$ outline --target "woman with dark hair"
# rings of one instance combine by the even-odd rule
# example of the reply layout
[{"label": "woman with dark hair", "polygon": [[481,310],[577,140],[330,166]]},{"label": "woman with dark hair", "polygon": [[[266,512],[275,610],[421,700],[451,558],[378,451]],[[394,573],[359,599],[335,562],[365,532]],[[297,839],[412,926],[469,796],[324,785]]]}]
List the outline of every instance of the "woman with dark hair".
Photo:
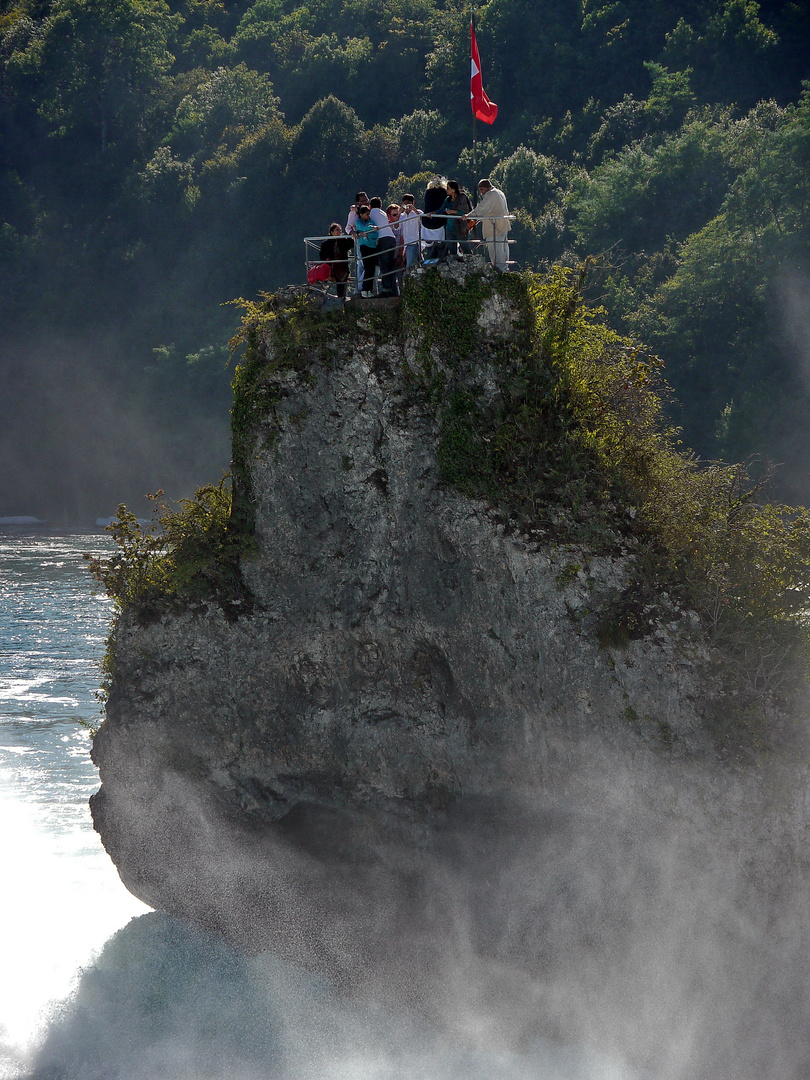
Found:
[{"label": "woman with dark hair", "polygon": [[346,293],[346,284],[349,278],[349,270],[348,255],[353,250],[354,242],[349,236],[344,236],[342,228],[339,223],[333,222],[329,228],[329,238],[323,241],[320,247],[319,257],[322,262],[329,264],[331,272],[331,277],[336,283],[336,290],[338,298],[344,298]]},{"label": "woman with dark hair", "polygon": [[448,255],[461,258],[459,251],[470,255],[472,249],[467,239],[469,228],[467,222],[462,218],[473,209],[467,195],[456,180],[449,180],[447,184],[447,197],[439,212],[448,215],[445,228],[445,233]]},{"label": "woman with dark hair", "polygon": [[354,225],[354,229],[357,240],[358,252],[362,260],[363,270],[363,279],[361,295],[365,298],[373,297],[374,279],[374,274],[378,259],[377,248],[377,226],[370,220],[371,208],[367,205],[360,205],[357,210],[357,215]]},{"label": "woman with dark hair", "polygon": [[446,182],[444,178],[436,175],[428,183],[425,194],[424,209],[422,220],[422,239],[429,244],[424,253],[424,261],[432,261],[442,258],[445,252],[444,237],[445,233],[444,224],[444,218],[431,216],[438,213],[446,199],[447,195]]},{"label": "woman with dark hair", "polygon": [[[355,231],[355,223],[357,219],[357,212],[359,205],[369,205],[369,198],[365,191],[360,191],[356,193],[354,202],[350,207],[345,230],[348,235],[353,236]],[[357,291],[360,292],[362,285],[362,264],[359,258],[356,262],[355,270],[357,282]]]}]

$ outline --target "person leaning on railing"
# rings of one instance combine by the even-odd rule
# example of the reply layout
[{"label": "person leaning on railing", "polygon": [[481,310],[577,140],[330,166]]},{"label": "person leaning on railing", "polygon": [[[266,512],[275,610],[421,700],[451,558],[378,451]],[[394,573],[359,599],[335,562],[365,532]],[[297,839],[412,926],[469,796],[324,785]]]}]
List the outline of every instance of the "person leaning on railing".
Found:
[{"label": "person leaning on railing", "polygon": [[[355,225],[357,218],[357,211],[359,206],[369,204],[369,197],[365,191],[356,192],[355,201],[350,207],[345,228],[345,232],[352,237],[355,231]],[[357,291],[360,292],[362,288],[362,262],[357,258],[355,270],[357,283]]]},{"label": "person leaning on railing", "polygon": [[420,255],[421,235],[420,218],[423,214],[414,206],[414,195],[405,193],[402,198],[400,221],[400,228],[405,250],[405,264],[407,270],[418,263]]},{"label": "person leaning on railing", "polygon": [[478,185],[481,199],[475,208],[466,215],[469,220],[481,222],[482,236],[487,245],[491,263],[496,270],[507,271],[509,258],[508,235],[510,228],[509,211],[504,193],[492,185],[488,179],[482,179]]},{"label": "person leaning on railing", "polygon": [[441,258],[445,255],[444,230],[444,218],[432,216],[437,213],[447,197],[446,179],[437,175],[429,181],[425,192],[424,203],[424,211],[422,221],[422,237],[428,244],[425,253],[425,258],[432,260]]},{"label": "person leaning on railing", "polygon": [[371,208],[367,205],[362,205],[357,208],[356,219],[353,226],[357,242],[358,252],[362,260],[363,270],[363,279],[361,295],[365,298],[370,298],[373,294],[374,274],[378,259],[377,252],[377,227],[370,219]]},{"label": "person leaning on railing", "polygon": [[403,279],[406,266],[404,239],[402,229],[402,208],[399,204],[393,203],[387,206],[385,211],[391,228],[394,234],[395,243],[393,264],[394,268],[394,278],[397,293],[401,293]]},{"label": "person leaning on railing", "polygon": [[371,219],[378,227],[377,240],[377,259],[380,276],[379,296],[398,296],[398,288],[395,273],[395,261],[396,239],[387,215],[382,209],[382,201],[380,197],[376,196],[370,199]]},{"label": "person leaning on railing", "polygon": [[339,223],[333,222],[329,228],[329,238],[323,241],[320,247],[319,256],[320,260],[330,266],[332,280],[336,281],[336,290],[338,298],[344,298],[349,277],[349,268],[348,257],[354,246],[354,242],[351,237],[343,235],[343,229]]},{"label": "person leaning on railing", "polygon": [[448,180],[447,185],[447,196],[440,210],[440,214],[447,215],[445,230],[446,248],[448,255],[461,258],[460,253],[471,253],[471,247],[467,240],[469,228],[466,217],[472,209],[469,199],[456,180]]}]

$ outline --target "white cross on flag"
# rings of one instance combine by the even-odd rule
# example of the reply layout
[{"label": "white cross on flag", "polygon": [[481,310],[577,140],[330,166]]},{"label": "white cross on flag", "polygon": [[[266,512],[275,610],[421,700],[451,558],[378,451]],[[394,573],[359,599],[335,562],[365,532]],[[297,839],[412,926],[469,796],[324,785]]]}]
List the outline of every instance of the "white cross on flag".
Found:
[{"label": "white cross on flag", "polygon": [[497,116],[498,109],[497,105],[489,100],[483,89],[479,55],[473,19],[471,19],[471,108],[475,117],[488,124],[492,124]]}]

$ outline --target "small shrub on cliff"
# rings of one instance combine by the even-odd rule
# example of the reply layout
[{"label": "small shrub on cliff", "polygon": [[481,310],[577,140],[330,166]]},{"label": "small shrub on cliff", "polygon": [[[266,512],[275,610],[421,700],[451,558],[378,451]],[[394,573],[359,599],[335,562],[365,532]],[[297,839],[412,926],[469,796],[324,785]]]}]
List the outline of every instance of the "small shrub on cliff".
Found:
[{"label": "small shrub on cliff", "polygon": [[107,528],[119,548],[109,559],[87,556],[91,572],[121,609],[135,609],[141,617],[148,617],[167,605],[196,600],[215,600],[227,607],[242,600],[244,591],[238,569],[238,556],[252,543],[231,526],[231,490],[226,476],[218,485],[206,485],[198,490],[193,499],[181,500],[177,510],[159,502],[162,492],[150,497],[154,505],[153,519],[149,527],[142,527],[136,516],[123,505],[119,506],[116,520]]},{"label": "small shrub on cliff", "polygon": [[661,362],[604,325],[601,311],[588,308],[582,301],[583,274],[559,266],[547,277],[509,275],[511,281],[519,281],[531,317],[529,330],[521,330],[521,346],[518,351],[498,356],[496,375],[500,393],[483,405],[482,387],[475,386],[475,372],[451,385],[442,407],[442,441],[439,453],[443,480],[468,494],[486,498],[502,508],[520,528],[548,530],[561,539],[614,544],[620,504],[633,503],[632,476],[641,470],[660,440],[661,390],[656,379]]},{"label": "small shrub on cliff", "polygon": [[[474,363],[458,378],[446,377],[446,392],[440,402],[442,436],[439,454],[443,480],[464,493],[490,501],[513,526],[532,535],[608,548],[631,541],[637,553],[634,578],[604,613],[598,632],[607,642],[626,641],[650,632],[659,594],[668,593],[695,610],[724,656],[729,685],[746,709],[752,697],[775,690],[805,665],[808,653],[807,611],[810,607],[810,516],[806,510],[773,504],[765,498],[764,485],[750,482],[745,466],[701,462],[681,448],[664,408],[668,389],[661,376],[662,361],[606,325],[604,311],[587,306],[582,295],[588,266],[576,270],[557,266],[547,277],[521,276],[534,313],[533,334],[519,355],[502,356],[495,372],[499,392],[493,396],[477,383]],[[435,282],[432,302],[445,312],[457,301],[443,301]],[[437,398],[427,385],[429,401]]]},{"label": "small shrub on cliff", "polygon": [[[539,305],[541,323],[547,328],[542,346],[560,371],[561,400],[573,422],[574,440],[593,454],[602,474],[612,478],[612,490],[634,509],[633,530],[643,546],[637,565],[639,579],[629,586],[628,601],[639,591],[668,590],[698,611],[715,644],[724,650],[740,694],[775,690],[795,669],[793,661],[808,654],[807,613],[810,606],[810,514],[804,509],[775,504],[766,498],[765,481],[752,482],[744,464],[701,463],[692,453],[681,450],[676,431],[667,421],[663,409],[666,386],[658,376],[659,360],[645,356],[637,345],[594,323],[604,313],[587,309],[581,297],[581,282],[569,275],[567,310],[552,276],[543,287],[552,300]],[[627,602],[631,617],[635,603]]]}]

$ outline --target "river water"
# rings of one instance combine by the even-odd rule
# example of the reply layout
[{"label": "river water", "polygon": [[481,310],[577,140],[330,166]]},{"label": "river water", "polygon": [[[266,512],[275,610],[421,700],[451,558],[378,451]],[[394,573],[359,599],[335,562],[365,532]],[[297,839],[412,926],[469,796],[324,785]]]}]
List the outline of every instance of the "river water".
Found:
[{"label": "river water", "polygon": [[149,910],[125,890],[93,830],[87,803],[99,780],[89,757],[88,725],[99,723],[99,663],[113,610],[107,598],[96,594],[82,554],[109,552],[112,542],[104,535],[25,535],[0,532],[0,819],[2,970],[0,985],[0,1079],[11,1080],[201,1080],[205,1078],[303,1080],[477,1080],[628,1080],[627,1070],[592,1053],[539,1043],[518,1054],[488,1051],[473,1037],[466,1046],[450,1045],[424,1025],[373,1006],[344,1002],[327,982],[267,957],[243,958],[203,931]]},{"label": "river water", "polygon": [[113,932],[147,909],[125,890],[91,826],[87,802],[99,780],[89,757],[89,733],[78,721],[93,724],[99,721],[99,665],[112,608],[107,598],[93,594],[83,552],[103,553],[111,546],[107,536],[26,536],[0,533],[0,853],[4,870],[0,902],[0,923],[3,929],[3,977],[0,983],[0,1076],[9,1077],[19,1073],[19,1056],[41,1029],[49,1002],[67,995],[78,973]]}]

